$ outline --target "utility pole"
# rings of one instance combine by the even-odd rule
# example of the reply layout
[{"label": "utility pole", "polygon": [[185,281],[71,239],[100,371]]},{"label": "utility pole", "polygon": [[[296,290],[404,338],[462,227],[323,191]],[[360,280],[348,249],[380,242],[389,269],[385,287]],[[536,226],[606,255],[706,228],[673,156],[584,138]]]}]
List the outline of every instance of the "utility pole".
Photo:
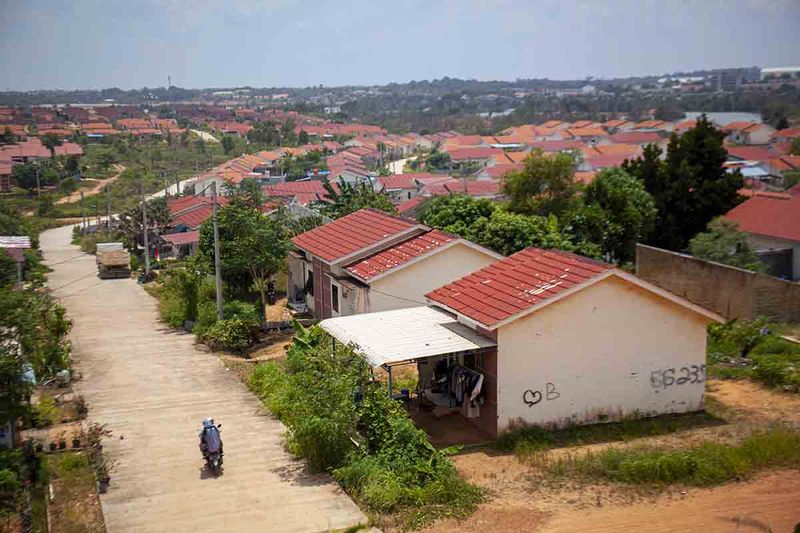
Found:
[{"label": "utility pole", "polygon": [[38,201],[40,198],[40,167],[38,161],[35,166],[36,171],[35,172],[36,181],[37,199]]},{"label": "utility pole", "polygon": [[212,181],[211,185],[212,197],[212,217],[213,225],[214,247],[215,281],[217,314],[217,320],[224,320],[223,307],[222,282],[221,275],[221,266],[219,246],[219,237],[217,211],[217,195],[216,182]]},{"label": "utility pole", "polygon": [[106,220],[107,229],[110,233],[111,227],[111,215],[112,205],[111,192],[110,185],[106,185],[106,190],[107,212],[107,222]]},{"label": "utility pole", "polygon": [[180,196],[181,192],[180,189],[180,178],[176,171],[175,177],[176,191],[176,196]]},{"label": "utility pole", "polygon": [[85,210],[84,194],[82,190],[80,193],[81,213],[81,226],[85,232],[87,227],[85,211]]},{"label": "utility pole", "polygon": [[149,249],[148,226],[146,208],[147,208],[146,201],[143,192],[142,185],[140,185],[140,191],[142,198],[143,233],[144,254],[145,266],[145,274],[146,278],[148,277],[150,272]]}]

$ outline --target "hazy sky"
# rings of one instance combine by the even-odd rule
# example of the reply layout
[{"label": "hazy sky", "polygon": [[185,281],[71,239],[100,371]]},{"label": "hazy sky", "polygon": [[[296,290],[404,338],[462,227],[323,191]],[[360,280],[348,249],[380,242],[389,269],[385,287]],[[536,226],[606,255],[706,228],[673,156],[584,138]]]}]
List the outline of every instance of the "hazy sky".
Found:
[{"label": "hazy sky", "polygon": [[776,66],[800,64],[800,0],[263,0],[0,0],[0,89],[84,88],[164,86],[170,74],[174,85],[186,87],[345,85],[411,81],[444,77],[514,80],[519,77],[582,78],[588,75],[610,77],[728,66]]}]

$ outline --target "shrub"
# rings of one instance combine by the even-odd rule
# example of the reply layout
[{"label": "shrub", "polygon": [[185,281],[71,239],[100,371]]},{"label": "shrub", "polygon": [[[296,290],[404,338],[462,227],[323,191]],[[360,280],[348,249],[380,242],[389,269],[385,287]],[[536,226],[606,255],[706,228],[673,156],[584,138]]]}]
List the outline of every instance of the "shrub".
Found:
[{"label": "shrub", "polygon": [[242,350],[248,346],[255,340],[260,323],[235,317],[218,321],[208,328],[203,335],[203,339],[210,343],[215,348],[223,348],[233,350]]},{"label": "shrub", "polygon": [[777,387],[782,387],[796,392],[800,392],[800,353],[789,353],[787,354],[765,354],[753,355],[752,359],[754,363],[753,374],[756,379],[770,386]]},{"label": "shrub", "polygon": [[61,460],[59,467],[62,472],[77,470],[88,467],[89,465],[87,457],[81,453],[70,453],[64,455]]},{"label": "shrub", "polygon": [[761,317],[752,321],[732,320],[723,324],[713,323],[709,325],[708,352],[712,357],[726,356],[733,357],[745,357],[762,342],[767,338],[765,331],[767,323],[765,318]]},{"label": "shrub", "polygon": [[446,456],[451,450],[436,450],[428,441],[425,433],[415,427],[400,404],[390,399],[382,385],[371,381],[368,364],[349,347],[337,344],[334,351],[328,336],[318,327],[304,329],[296,324],[297,333],[284,362],[272,362],[257,366],[247,379],[249,386],[288,427],[286,439],[289,450],[307,460],[311,468],[317,471],[330,471],[343,488],[370,510],[383,513],[398,512],[407,527],[416,527],[439,515],[466,516],[482,498],[481,491],[462,480]]}]

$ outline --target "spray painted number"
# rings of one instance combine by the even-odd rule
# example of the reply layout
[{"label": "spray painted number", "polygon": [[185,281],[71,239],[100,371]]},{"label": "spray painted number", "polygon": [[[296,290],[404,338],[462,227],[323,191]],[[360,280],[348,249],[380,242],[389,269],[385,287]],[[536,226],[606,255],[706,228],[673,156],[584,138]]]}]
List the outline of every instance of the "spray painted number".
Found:
[{"label": "spray painted number", "polygon": [[673,368],[656,370],[651,372],[650,378],[650,382],[653,389],[660,390],[675,386],[700,383],[704,382],[706,378],[706,364],[701,365],[695,365],[685,366],[678,369]]}]

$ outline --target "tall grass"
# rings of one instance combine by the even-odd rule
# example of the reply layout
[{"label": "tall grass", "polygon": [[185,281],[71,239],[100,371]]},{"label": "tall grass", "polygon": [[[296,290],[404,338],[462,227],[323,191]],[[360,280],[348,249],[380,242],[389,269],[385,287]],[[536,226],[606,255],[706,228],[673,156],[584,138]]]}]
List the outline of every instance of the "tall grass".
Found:
[{"label": "tall grass", "polygon": [[589,480],[602,480],[641,485],[665,485],[678,483],[695,486],[710,486],[749,476],[759,470],[782,467],[800,468],[800,432],[780,427],[755,431],[740,444],[732,445],[708,442],[693,448],[674,450],[647,448],[636,448],[628,449],[612,448],[596,453],[589,452],[582,456],[562,458],[553,460],[542,454],[535,461],[550,474]]}]

